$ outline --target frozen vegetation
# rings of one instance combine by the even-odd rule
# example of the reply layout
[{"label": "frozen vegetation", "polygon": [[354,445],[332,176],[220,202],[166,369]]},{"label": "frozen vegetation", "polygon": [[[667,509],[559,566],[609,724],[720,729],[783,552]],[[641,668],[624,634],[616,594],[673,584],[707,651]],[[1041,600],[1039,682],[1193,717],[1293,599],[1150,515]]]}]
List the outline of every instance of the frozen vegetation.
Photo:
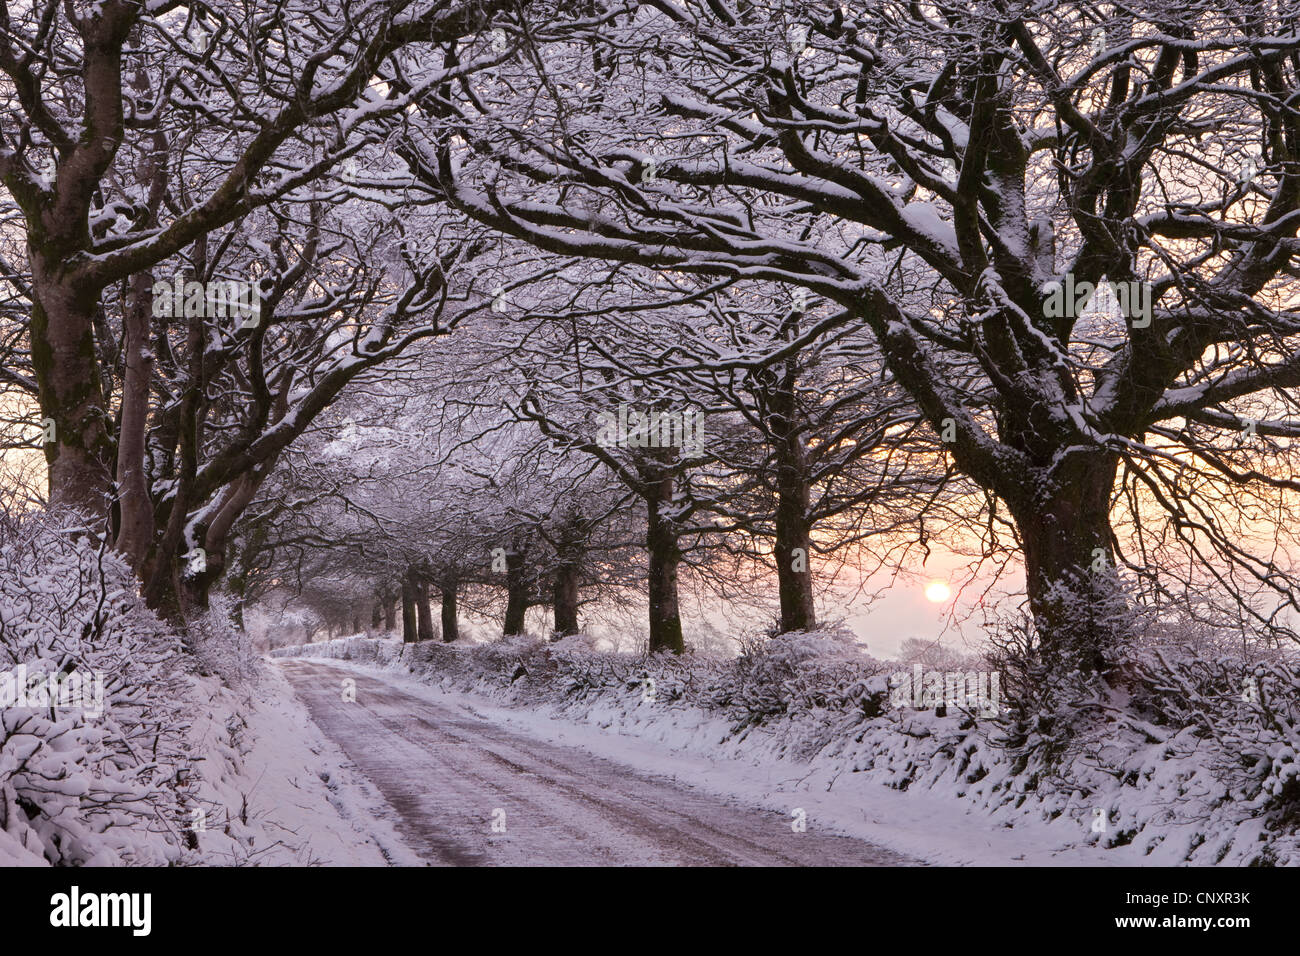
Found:
[{"label": "frozen vegetation", "polygon": [[241,633],[216,612],[195,622],[186,630],[187,651],[177,633],[144,606],[120,557],[97,547],[73,516],[54,514],[6,526],[0,539],[0,672],[13,673],[23,664],[30,683],[49,673],[92,675],[104,685],[103,712],[81,705],[0,707],[0,866],[374,864],[415,860],[380,817],[379,802],[314,728],[277,673],[266,670]]}]

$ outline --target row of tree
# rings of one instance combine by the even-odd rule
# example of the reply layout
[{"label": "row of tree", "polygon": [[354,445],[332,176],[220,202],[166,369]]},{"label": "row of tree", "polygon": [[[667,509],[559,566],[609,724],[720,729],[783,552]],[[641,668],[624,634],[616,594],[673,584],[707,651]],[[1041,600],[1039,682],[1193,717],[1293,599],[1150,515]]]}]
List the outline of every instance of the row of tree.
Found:
[{"label": "row of tree", "polygon": [[[5,12],[0,47],[0,205],[4,407],[11,445],[44,449],[52,504],[76,507],[132,564],[152,605],[181,618],[221,580],[246,599],[344,559],[380,602],[401,600],[417,636],[433,633],[427,591],[442,594],[445,637],[460,594],[504,584],[506,634],[519,631],[529,605],[551,604],[557,634],[576,630],[583,594],[644,590],[652,649],[682,650],[679,574],[717,590],[774,574],[783,630],[815,626],[816,571],[903,563],[937,533],[1021,560],[1045,664],[1056,672],[1105,672],[1124,642],[1130,605],[1206,597],[1257,631],[1289,633],[1286,609],[1300,610],[1292,568],[1294,389],[1299,382],[1300,40],[1295,13],[1254,4],[1146,3],[886,0],[854,13],[822,0],[532,3],[321,0],[306,11],[277,2],[66,5],[48,0]],[[599,429],[626,411],[704,425],[703,442],[606,441]],[[255,286],[257,308],[232,315],[211,294],[230,281]],[[178,310],[156,301],[178,281],[204,290]],[[1123,287],[1119,300],[1060,290]]]}]

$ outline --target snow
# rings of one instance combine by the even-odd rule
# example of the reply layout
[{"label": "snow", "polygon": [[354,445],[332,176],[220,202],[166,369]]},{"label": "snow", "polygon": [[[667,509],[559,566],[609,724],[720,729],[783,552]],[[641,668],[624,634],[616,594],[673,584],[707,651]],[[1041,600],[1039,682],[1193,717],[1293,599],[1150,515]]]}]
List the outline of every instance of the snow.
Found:
[{"label": "snow", "polygon": [[935,205],[925,202],[912,202],[902,208],[901,215],[907,225],[927,239],[931,244],[941,247],[954,259],[958,258],[958,250],[955,232],[951,224],[944,220],[941,212]]},{"label": "snow", "polygon": [[[282,649],[275,656],[325,657],[359,670],[385,669],[385,679],[428,701],[464,709],[545,741],[562,743],[715,793],[782,812],[803,806],[815,825],[941,865],[1123,865],[1242,864],[1258,861],[1266,851],[1277,865],[1300,865],[1300,839],[1276,832],[1214,773],[1215,748],[1191,727],[1162,731],[1137,721],[1107,729],[1098,743],[1082,746],[1068,773],[1072,784],[1057,788],[1012,770],[1012,757],[959,717],[908,708],[868,717],[837,709],[833,693],[810,692],[810,686],[831,687],[825,666],[873,669],[863,654],[856,663],[834,644],[802,682],[797,672],[772,684],[786,694],[787,713],[757,722],[735,721],[736,694],[750,692],[748,707],[763,707],[763,669],[779,676],[812,638],[804,637],[780,649],[772,660],[735,685],[724,666],[694,657],[669,661],[590,653],[575,641],[559,651],[524,639],[477,647],[402,644],[391,640],[355,638]],[[642,674],[653,674],[657,693],[648,699]],[[712,699],[732,703],[711,708],[702,703]]]},{"label": "snow", "polygon": [[[543,741],[575,747],[644,772],[661,775],[718,796],[787,814],[796,806],[808,811],[808,826],[859,838],[934,864],[974,866],[1123,864],[1105,860],[1101,851],[1064,848],[1058,835],[1043,826],[991,827],[957,803],[942,796],[891,790],[860,774],[843,775],[843,769],[826,763],[812,767],[774,757],[770,743],[759,736],[744,745],[724,746],[731,727],[727,721],[692,713],[668,713],[660,706],[598,702],[583,711],[580,717],[562,716],[550,707],[504,706],[480,694],[445,690],[390,671],[385,678],[409,693],[432,702],[466,710]],[[353,662],[337,662],[339,666],[366,672],[367,666]]]},{"label": "snow", "polygon": [[[255,688],[240,693],[223,686],[217,677],[196,678],[190,689],[189,702],[194,719],[190,731],[199,773],[194,799],[197,815],[190,818],[198,845],[176,859],[186,865],[309,865],[356,866],[422,865],[422,861],[394,830],[391,809],[334,745],[321,734],[276,668],[264,668]],[[38,844],[0,829],[0,866],[49,866]],[[105,855],[99,863],[119,862]]]},{"label": "snow", "polygon": [[0,541],[0,679],[13,674],[42,679],[57,673],[95,682],[94,707],[71,693],[54,708],[6,694],[0,702],[0,865],[163,865],[321,863],[372,865],[418,861],[384,820],[383,804],[316,730],[277,672],[264,670],[242,631],[231,626],[226,598],[215,600],[209,613],[191,620],[183,643],[175,630],[143,606],[121,557],[100,552],[87,538],[68,535],[78,516],[52,512],[9,527]]},{"label": "snow", "polygon": [[[235,695],[210,677],[199,686],[210,697],[198,724],[209,756],[200,790],[205,803],[219,809],[207,819],[208,832],[197,834],[205,864],[382,866],[387,865],[421,865],[419,858],[394,830],[388,805],[339,750],[323,736],[276,667],[261,667],[257,688],[245,696]],[[227,725],[240,725],[239,746],[231,746]]]}]

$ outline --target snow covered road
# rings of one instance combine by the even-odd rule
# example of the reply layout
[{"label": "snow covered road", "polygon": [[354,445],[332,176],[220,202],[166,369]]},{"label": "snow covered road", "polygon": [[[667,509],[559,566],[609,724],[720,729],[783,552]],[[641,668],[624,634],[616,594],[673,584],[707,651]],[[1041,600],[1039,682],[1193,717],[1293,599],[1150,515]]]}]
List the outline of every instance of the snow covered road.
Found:
[{"label": "snow covered road", "polygon": [[[533,738],[473,713],[418,698],[378,676],[303,658],[276,661],[324,734],[346,753],[393,807],[396,828],[425,861],[439,865],[904,865],[915,862],[894,852],[854,838],[792,829],[792,818],[770,810],[748,808],[576,749]],[[344,680],[355,680],[355,701],[346,700]]]}]

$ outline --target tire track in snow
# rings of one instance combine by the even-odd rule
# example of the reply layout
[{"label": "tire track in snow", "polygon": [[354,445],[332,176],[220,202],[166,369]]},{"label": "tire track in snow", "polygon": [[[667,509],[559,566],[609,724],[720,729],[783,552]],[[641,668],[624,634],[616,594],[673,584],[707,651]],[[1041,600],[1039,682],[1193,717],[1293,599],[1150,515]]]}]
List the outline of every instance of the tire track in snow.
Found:
[{"label": "tire track in snow", "polygon": [[[324,734],[333,740],[391,803],[402,834],[429,864],[440,865],[896,865],[914,862],[891,851],[857,839],[813,831],[795,833],[782,813],[738,806],[675,781],[650,775],[574,748],[536,739],[477,716],[414,696],[376,676],[334,667],[318,660],[282,659],[276,661]],[[356,702],[344,702],[340,689],[345,676],[356,680]],[[492,832],[494,812],[505,810],[505,833]]]}]

